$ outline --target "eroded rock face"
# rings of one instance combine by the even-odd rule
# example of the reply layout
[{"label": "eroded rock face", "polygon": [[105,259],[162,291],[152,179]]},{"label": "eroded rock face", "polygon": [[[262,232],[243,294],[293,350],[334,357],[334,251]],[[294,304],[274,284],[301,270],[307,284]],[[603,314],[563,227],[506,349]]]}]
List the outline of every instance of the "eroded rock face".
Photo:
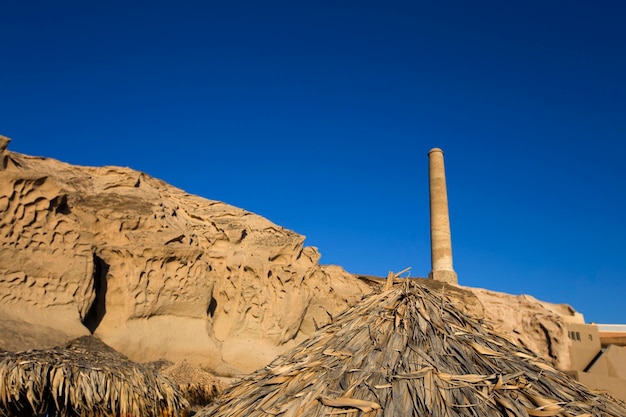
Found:
[{"label": "eroded rock face", "polygon": [[[10,320],[17,319],[55,330],[69,338],[94,333],[105,342],[135,360],[148,361],[165,357],[173,361],[185,359],[222,374],[250,371],[264,364],[369,292],[371,288],[340,268],[318,265],[320,255],[315,247],[304,247],[304,237],[244,210],[188,194],[161,181],[127,168],[72,166],[55,160],[22,155],[7,151],[8,138],[0,138],[0,314]],[[17,349],[39,346],[12,346]]]},{"label": "eroded rock face", "polygon": [[568,305],[564,304],[554,304],[540,301],[529,295],[516,296],[477,288],[468,288],[480,301],[483,306],[485,319],[497,330],[509,336],[515,343],[528,348],[536,352],[559,369],[568,371],[570,363],[569,342],[566,325],[568,323],[584,323],[584,317]]}]

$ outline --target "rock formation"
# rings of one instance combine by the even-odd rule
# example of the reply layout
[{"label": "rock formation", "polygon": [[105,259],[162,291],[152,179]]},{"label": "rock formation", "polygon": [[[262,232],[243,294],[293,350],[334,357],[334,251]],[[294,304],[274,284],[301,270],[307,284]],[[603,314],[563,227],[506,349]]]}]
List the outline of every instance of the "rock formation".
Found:
[{"label": "rock formation", "polygon": [[[217,373],[247,372],[271,360],[279,352],[302,338],[372,290],[339,267],[318,265],[320,255],[315,247],[303,247],[304,237],[245,210],[191,195],[142,173],[126,168],[72,166],[55,160],[18,154],[7,151],[8,139],[1,137],[0,145],[0,317],[5,326],[1,333],[9,334],[9,322],[29,322],[48,335],[48,343],[91,333],[135,360],[146,361],[162,358],[200,363]],[[4,339],[0,345],[8,350],[35,347]]]},{"label": "rock formation", "polygon": [[566,323],[577,323],[584,324],[584,317],[567,304],[556,304],[540,301],[529,295],[516,296],[477,288],[470,288],[471,292],[478,298],[485,309],[485,317],[494,328],[507,335],[515,342],[540,354],[554,366],[562,370],[570,370],[570,359],[569,342]]},{"label": "rock formation", "polygon": [[[264,365],[369,293],[379,281],[355,277],[337,266],[320,266],[318,249],[304,246],[304,237],[245,210],[190,194],[130,168],[73,166],[51,159],[23,155],[6,150],[10,139],[0,136],[0,349],[17,350],[58,346],[73,338],[92,333],[133,360],[146,362],[165,358],[175,363],[185,360],[221,376],[249,372]],[[564,324],[568,312],[555,312],[538,301],[470,288],[448,287],[458,303],[474,316],[483,316],[523,345],[535,350],[557,364],[567,352]],[[432,285],[445,284],[424,279]]]}]

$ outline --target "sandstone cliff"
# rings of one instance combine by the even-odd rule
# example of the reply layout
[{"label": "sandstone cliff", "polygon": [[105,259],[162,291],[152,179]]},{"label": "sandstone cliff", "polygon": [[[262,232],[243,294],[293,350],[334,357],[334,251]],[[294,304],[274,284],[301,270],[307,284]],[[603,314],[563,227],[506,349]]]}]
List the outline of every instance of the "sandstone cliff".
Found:
[{"label": "sandstone cliff", "polygon": [[567,304],[556,304],[540,301],[529,295],[516,296],[477,288],[471,288],[472,293],[477,297],[485,308],[485,317],[494,328],[507,335],[516,343],[538,353],[556,367],[562,370],[570,370],[570,341],[567,334],[567,323],[577,323],[584,324],[584,317]]},{"label": "sandstone cliff", "polygon": [[[136,361],[153,361],[164,358],[177,363],[184,360],[222,375],[248,372],[264,365],[359,300],[381,282],[374,278],[352,276],[337,266],[320,266],[318,249],[304,246],[304,237],[245,210],[192,195],[130,168],[73,166],[51,159],[27,156],[8,151],[8,139],[0,135],[0,349],[17,350],[61,345],[73,338],[91,333]],[[517,297],[478,289],[444,286],[434,281],[423,281],[449,293],[468,312],[493,323],[495,327],[558,365],[569,363],[564,323],[577,315],[565,307],[549,305],[525,296]]]},{"label": "sandstone cliff", "polygon": [[[202,364],[217,373],[249,371],[270,360],[279,352],[299,340],[372,290],[337,266],[319,266],[317,248],[303,246],[304,237],[245,210],[191,195],[142,173],[126,168],[72,166],[55,160],[17,154],[7,150],[9,139],[2,137],[0,142],[0,311],[5,336],[14,329],[8,323],[29,322],[33,332],[44,335],[47,343],[91,333],[135,360],[148,361],[165,357],[174,361],[185,359]],[[9,349],[30,348],[28,336],[22,341],[5,337],[0,346]]]}]

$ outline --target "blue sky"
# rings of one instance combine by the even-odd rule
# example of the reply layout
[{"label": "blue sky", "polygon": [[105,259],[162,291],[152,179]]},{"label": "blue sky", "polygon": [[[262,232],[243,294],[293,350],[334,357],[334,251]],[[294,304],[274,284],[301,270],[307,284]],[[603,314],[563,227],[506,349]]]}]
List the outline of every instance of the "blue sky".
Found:
[{"label": "blue sky", "polygon": [[626,263],[626,167],[626,6],[620,1],[437,1],[261,1],[42,1],[0,2],[0,133],[12,138],[12,151],[51,157],[79,165],[119,165],[141,170],[192,193],[247,209],[308,237],[305,244],[319,247],[323,263],[339,264],[352,273],[382,275],[411,266],[411,276],[425,276],[430,271],[427,153],[434,146],[445,151],[455,267],[461,284],[517,294],[526,293],[547,301],[571,304],[590,321],[626,323]]}]

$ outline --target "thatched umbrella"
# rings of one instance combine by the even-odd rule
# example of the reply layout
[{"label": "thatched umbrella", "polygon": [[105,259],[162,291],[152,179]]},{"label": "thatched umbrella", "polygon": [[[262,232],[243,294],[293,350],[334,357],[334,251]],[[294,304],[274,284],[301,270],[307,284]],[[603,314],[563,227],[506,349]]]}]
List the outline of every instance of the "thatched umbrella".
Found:
[{"label": "thatched umbrella", "polygon": [[370,296],[338,317],[301,344],[266,367],[227,389],[214,404],[203,409],[196,417],[229,416],[253,417],[270,415],[285,416],[321,416],[334,415],[369,416],[626,416],[626,409],[602,395],[593,392],[548,364],[530,351],[518,346],[480,321],[465,314],[444,295],[445,289],[433,290],[408,279],[404,284],[382,293]]},{"label": "thatched umbrella", "polygon": [[224,388],[224,383],[216,377],[196,366],[193,366],[184,359],[183,361],[161,369],[160,372],[179,386],[184,396],[189,403],[192,409],[200,408],[212,402],[216,396],[222,392]]},{"label": "thatched umbrella", "polygon": [[0,353],[0,416],[5,417],[31,416],[46,413],[53,415],[73,417],[95,416],[177,416],[189,408],[177,386],[154,370],[129,360],[94,337],[79,338],[68,346],[42,350],[33,350],[15,353],[7,352]]}]

